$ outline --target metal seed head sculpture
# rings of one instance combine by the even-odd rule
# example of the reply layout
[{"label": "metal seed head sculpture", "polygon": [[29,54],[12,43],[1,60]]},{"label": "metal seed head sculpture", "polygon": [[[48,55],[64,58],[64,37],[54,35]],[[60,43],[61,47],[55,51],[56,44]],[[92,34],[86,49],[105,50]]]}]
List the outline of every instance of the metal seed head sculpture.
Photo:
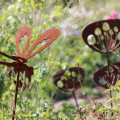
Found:
[{"label": "metal seed head sculpture", "polygon": [[107,62],[107,66],[101,68],[95,72],[94,76],[94,80],[97,84],[102,86],[103,87],[108,88],[108,85],[101,85],[99,81],[100,81],[100,78],[104,78],[103,80],[108,83],[110,88],[110,85],[114,85],[116,82],[118,80],[113,78],[115,77],[111,77],[111,75],[114,76],[116,75],[115,71],[119,69],[115,69],[114,65],[112,65],[113,70],[110,73],[109,67],[111,66],[109,62],[109,53],[110,53],[117,49],[120,45],[120,20],[118,19],[112,20],[104,20],[95,22],[88,25],[83,29],[82,36],[85,42],[88,46],[94,50],[103,54],[106,54]]},{"label": "metal seed head sculpture", "polygon": [[95,22],[88,25],[83,29],[82,36],[86,44],[91,48],[96,51],[101,52],[99,53],[104,53],[106,54],[115,50],[119,47],[120,43],[120,20],[118,19],[114,20],[104,20]]},{"label": "metal seed head sculpture", "polygon": [[94,81],[99,85],[105,88],[110,88],[111,85],[115,85],[118,80],[120,80],[120,63],[118,62],[119,63],[110,64],[110,66],[109,67],[111,68],[108,73],[108,66],[101,67],[101,68],[94,73]]},{"label": "metal seed head sculpture", "polygon": [[[86,44],[91,48],[96,51],[101,53],[106,54],[107,62],[107,66],[105,66],[101,68],[94,73],[94,81],[99,85],[106,88],[110,88],[111,85],[115,85],[118,79],[119,80],[120,73],[119,75],[119,73],[120,63],[116,63],[112,64],[109,63],[109,54],[115,50],[120,46],[120,19],[115,19],[111,20],[104,20],[95,22],[88,25],[83,29],[82,36]],[[104,80],[104,84],[101,84],[100,81],[101,79]],[[110,90],[110,98],[112,98],[112,94]],[[112,69],[110,72],[110,67],[112,67]],[[111,107],[113,106],[111,101]],[[113,112],[111,115],[113,116]]]},{"label": "metal seed head sculpture", "polygon": [[[25,64],[27,61],[27,60],[40,52],[48,46],[57,39],[57,38],[60,34],[60,31],[57,29],[50,29],[45,32],[37,38],[37,39],[32,45],[29,50],[28,48],[30,44],[31,37],[31,33],[32,33],[30,28],[26,26],[21,28],[16,32],[15,40],[16,46],[17,56],[11,56],[4,53],[0,51],[0,54],[4,56],[13,60],[15,61],[11,63],[10,62],[6,62],[0,61],[0,64],[5,65],[8,67],[13,67],[15,71],[15,72],[17,75],[16,85],[15,92],[14,102],[13,111],[12,120],[14,120],[15,114],[16,105],[18,89],[19,84],[21,83],[22,86],[21,80],[20,82],[19,77],[21,71],[21,73],[25,72],[25,77],[29,79],[29,82],[27,86],[25,83],[25,87],[24,85],[23,90],[27,89],[29,87],[31,79],[31,77],[33,74],[33,68],[31,65],[30,67]],[[21,38],[25,35],[27,35],[27,41],[24,48],[22,52],[20,52],[19,43],[21,40]],[[43,42],[44,40],[48,40],[45,44],[36,51],[34,52],[32,52],[36,47],[38,44]]]},{"label": "metal seed head sculpture", "polygon": [[84,70],[82,68],[78,67],[71,67],[71,68],[64,70],[62,70],[56,73],[53,78],[54,81],[53,81],[56,86],[61,90],[68,92],[72,92],[75,100],[76,102],[77,107],[79,107],[77,101],[75,94],[75,90],[81,87],[82,83],[83,83],[85,74],[84,75]]}]

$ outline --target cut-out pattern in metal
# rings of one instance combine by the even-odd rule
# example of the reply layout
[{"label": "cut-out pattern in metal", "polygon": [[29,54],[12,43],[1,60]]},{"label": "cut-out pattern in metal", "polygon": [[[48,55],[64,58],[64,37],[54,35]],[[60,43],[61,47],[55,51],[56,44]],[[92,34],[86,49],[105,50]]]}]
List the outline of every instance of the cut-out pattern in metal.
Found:
[{"label": "cut-out pattern in metal", "polygon": [[[14,60],[14,62],[10,63],[11,62],[6,62],[0,61],[0,64],[5,65],[8,67],[13,67],[15,72],[15,74],[17,74],[16,86],[15,91],[14,103],[13,107],[13,111],[12,120],[14,120],[15,114],[16,105],[18,89],[18,86],[22,86],[22,84],[21,80],[19,80],[20,71],[21,73],[25,72],[25,77],[28,78],[29,82],[27,86],[26,83],[23,88],[23,90],[27,89],[29,87],[31,79],[31,77],[33,74],[33,68],[31,65],[30,67],[25,64],[27,61],[27,60],[40,52],[48,46],[57,39],[57,38],[60,34],[60,31],[57,29],[50,29],[45,32],[37,38],[30,48],[29,50],[28,48],[30,44],[31,37],[31,33],[32,33],[30,28],[26,26],[21,28],[16,32],[15,40],[16,46],[16,50],[18,55],[16,56],[11,56],[4,53],[0,51],[0,54],[10,59]],[[24,35],[27,35],[27,41],[23,51],[21,52],[20,53],[19,43]],[[45,44],[36,51],[34,53],[33,51],[39,43],[41,43],[46,40],[49,39]],[[9,77],[11,73],[12,72],[9,72]]]},{"label": "cut-out pattern in metal", "polygon": [[[111,85],[115,85],[117,81],[118,79],[119,81],[119,63],[111,64],[110,65],[109,58],[109,54],[115,50],[120,46],[120,19],[114,19],[110,20],[103,20],[92,23],[88,25],[83,29],[82,36],[86,44],[95,51],[105,54],[106,54],[107,62],[107,66],[105,66],[101,68],[94,73],[94,81],[99,85],[106,88],[110,88]],[[110,98],[112,98],[112,93],[110,89]],[[112,70],[110,70],[110,67],[112,67]],[[111,107],[113,106],[111,101]],[[100,81],[103,80],[103,83]],[[112,115],[113,117],[113,112]]]},{"label": "cut-out pattern in metal", "polygon": [[99,52],[102,53],[107,53],[111,52],[115,50],[119,47],[120,43],[120,20],[118,19],[114,19],[116,20],[103,20],[92,23],[88,25],[83,29],[82,36],[85,42],[88,46],[94,50]]},{"label": "cut-out pattern in metal", "polygon": [[118,80],[120,80],[120,63],[116,63],[112,64],[109,66],[110,70],[108,70],[108,66],[105,66],[101,68],[94,73],[94,81],[99,85],[105,88],[110,88],[111,85],[115,85]]},{"label": "cut-out pattern in metal", "polygon": [[64,70],[62,70],[56,73],[53,78],[54,80],[54,84],[60,89],[64,91],[71,92],[75,91],[76,89],[80,87],[83,82],[84,78],[84,72],[82,68],[78,67],[74,67]]},{"label": "cut-out pattern in metal", "polygon": [[[84,80],[84,75],[85,77],[84,70],[82,68],[78,67],[71,67],[71,68],[64,70],[62,70],[56,73],[53,78],[54,82],[55,85],[61,90],[68,92],[72,92],[74,98],[76,103],[77,108],[78,108],[79,108],[79,107],[75,93],[75,90],[81,87]],[[81,116],[80,111],[79,109],[78,109],[79,111],[80,116]]]},{"label": "cut-out pattern in metal", "polygon": [[[110,88],[110,85],[115,85],[117,77],[116,74],[116,70],[119,70],[112,66],[113,70],[111,73],[110,69],[111,65],[109,61],[109,56],[110,52],[112,52],[117,49],[120,45],[120,19],[113,19],[111,20],[103,20],[92,23],[88,25],[83,29],[82,36],[85,42],[89,47],[98,52],[106,54],[107,62],[107,66],[105,66],[101,68],[95,72],[94,77],[95,82],[101,86],[108,88],[108,83],[109,85]],[[105,80],[107,83],[105,83],[105,85],[100,84],[100,80],[101,78]],[[91,39],[94,38],[94,40]],[[93,43],[90,43],[91,42]]]}]

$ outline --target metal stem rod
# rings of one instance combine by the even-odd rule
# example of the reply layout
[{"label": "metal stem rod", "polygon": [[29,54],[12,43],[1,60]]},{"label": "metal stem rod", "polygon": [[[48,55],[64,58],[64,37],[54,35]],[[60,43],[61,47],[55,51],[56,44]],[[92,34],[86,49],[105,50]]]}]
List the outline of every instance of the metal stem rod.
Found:
[{"label": "metal stem rod", "polygon": [[79,108],[79,107],[76,96],[74,90],[73,92],[73,96],[75,100],[77,108]]},{"label": "metal stem rod", "polygon": [[[107,59],[108,69],[108,73],[109,77],[107,78],[110,78],[110,73],[109,64],[110,66],[109,59],[109,53],[107,53]],[[112,91],[110,89],[110,98],[112,98]],[[113,107],[112,100],[111,102],[111,109]],[[113,112],[112,111],[111,116],[113,116]]]},{"label": "metal stem rod", "polygon": [[109,57],[109,53],[108,52],[106,58],[107,56],[107,61],[108,69],[108,74],[110,77],[110,73],[109,64],[110,66]]},{"label": "metal stem rod", "polygon": [[19,76],[20,71],[18,71],[17,74],[17,78],[15,91],[14,103],[13,108],[12,120],[14,120],[16,107],[17,98],[18,88]]},{"label": "metal stem rod", "polygon": [[80,117],[81,119],[81,115],[80,112],[79,107],[76,96],[74,91],[72,92],[73,94],[73,96],[75,100],[76,104],[77,107],[79,111]]}]

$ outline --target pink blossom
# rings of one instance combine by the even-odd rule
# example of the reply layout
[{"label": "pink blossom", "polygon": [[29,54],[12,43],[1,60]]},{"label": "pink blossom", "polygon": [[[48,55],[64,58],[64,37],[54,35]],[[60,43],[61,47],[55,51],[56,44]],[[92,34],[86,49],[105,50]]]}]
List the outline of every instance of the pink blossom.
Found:
[{"label": "pink blossom", "polygon": [[66,29],[64,29],[62,30],[63,36],[67,36],[67,32]]},{"label": "pink blossom", "polygon": [[119,15],[119,13],[115,11],[113,11],[108,18],[109,19],[117,19]]}]

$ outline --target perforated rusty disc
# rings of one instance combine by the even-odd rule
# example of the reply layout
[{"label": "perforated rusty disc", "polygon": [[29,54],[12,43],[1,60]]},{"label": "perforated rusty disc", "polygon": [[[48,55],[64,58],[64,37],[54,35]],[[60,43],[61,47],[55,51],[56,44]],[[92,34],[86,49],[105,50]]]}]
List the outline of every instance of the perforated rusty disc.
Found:
[{"label": "perforated rusty disc", "polygon": [[74,91],[78,88],[80,87],[84,80],[84,70],[82,68],[78,67],[74,67],[70,68],[66,70],[62,70],[56,73],[53,78],[54,82],[55,85],[60,89],[64,91],[70,92]]},{"label": "perforated rusty disc", "polygon": [[101,68],[97,70],[94,74],[94,80],[96,83],[97,84],[105,88],[109,88],[111,85],[115,85],[118,80],[120,80],[120,63],[118,62],[113,64],[112,63],[109,67],[109,71],[111,72],[108,72],[108,66],[101,67]]},{"label": "perforated rusty disc", "polygon": [[94,50],[99,52],[102,53],[106,53],[111,52],[118,48],[120,44],[120,19],[114,19],[110,20],[103,20],[92,23],[88,25],[83,29],[82,36],[85,42],[88,46]]}]

